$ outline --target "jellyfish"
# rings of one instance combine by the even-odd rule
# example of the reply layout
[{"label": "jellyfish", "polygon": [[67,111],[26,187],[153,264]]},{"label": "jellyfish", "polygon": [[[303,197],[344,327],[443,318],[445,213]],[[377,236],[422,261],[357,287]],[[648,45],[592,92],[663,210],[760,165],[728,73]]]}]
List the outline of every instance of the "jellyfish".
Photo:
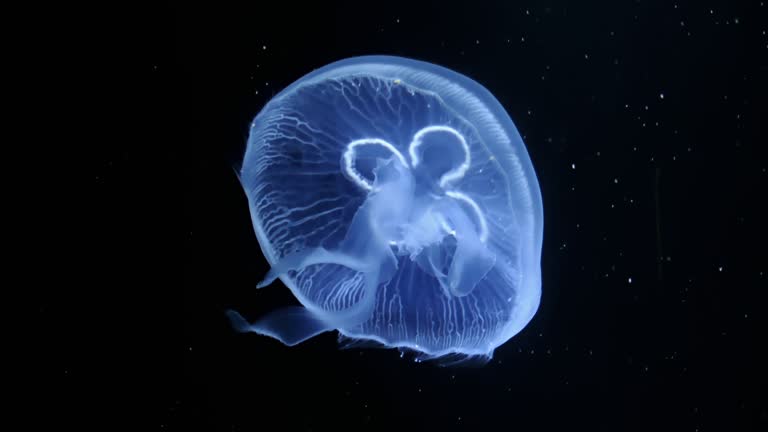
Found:
[{"label": "jellyfish", "polygon": [[541,295],[540,259],[543,230],[543,211],[537,177],[521,137],[505,109],[489,91],[470,78],[440,66],[411,59],[389,56],[365,56],[345,59],[317,69],[287,87],[269,101],[252,122],[239,177],[247,197],[253,226],[261,249],[271,267],[257,287],[266,287],[279,278],[301,304],[275,310],[251,322],[233,310],[226,311],[236,330],[267,335],[291,347],[323,332],[334,331],[345,341],[364,341],[417,353],[419,359],[432,359],[455,355],[491,358],[494,350],[522,330],[537,312]]}]

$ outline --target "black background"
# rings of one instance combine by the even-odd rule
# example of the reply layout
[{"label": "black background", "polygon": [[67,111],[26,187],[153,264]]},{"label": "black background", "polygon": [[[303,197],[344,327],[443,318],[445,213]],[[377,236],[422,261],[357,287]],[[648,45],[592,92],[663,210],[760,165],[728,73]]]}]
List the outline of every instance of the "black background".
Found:
[{"label": "black background", "polygon": [[[133,276],[155,313],[133,317],[147,327],[161,323],[143,343],[135,340],[133,353],[118,352],[161,374],[146,379],[144,391],[156,405],[149,430],[481,430],[625,430],[718,431],[764,430],[768,424],[765,315],[768,274],[765,227],[768,53],[768,5],[758,1],[613,1],[598,5],[564,1],[398,2],[251,2],[249,7],[176,3],[170,22],[157,18],[144,27],[146,48],[136,69],[146,84],[140,119],[149,121],[139,146],[101,153],[97,191],[113,206],[116,191],[141,200],[133,186],[149,184],[144,175],[161,175],[163,190],[144,201],[152,210],[132,210],[146,221],[160,221],[174,237],[169,251],[146,243],[160,276]],[[331,332],[289,349],[268,338],[233,333],[222,312],[234,307],[251,319],[295,300],[281,284],[257,292],[255,285],[267,268],[251,226],[246,199],[233,170],[243,153],[250,122],[272,95],[313,69],[342,58],[367,54],[401,55],[440,64],[476,79],[499,99],[523,135],[541,186],[545,218],[542,260],[543,296],[538,314],[521,333],[497,349],[491,363],[477,368],[442,368],[401,357],[396,350],[339,349]],[[78,369],[76,348],[69,348],[69,376]],[[152,157],[154,167],[145,173],[131,166]],[[61,306],[87,308],[63,297]],[[67,377],[61,394],[77,381]],[[173,37],[172,48],[159,40]]]}]

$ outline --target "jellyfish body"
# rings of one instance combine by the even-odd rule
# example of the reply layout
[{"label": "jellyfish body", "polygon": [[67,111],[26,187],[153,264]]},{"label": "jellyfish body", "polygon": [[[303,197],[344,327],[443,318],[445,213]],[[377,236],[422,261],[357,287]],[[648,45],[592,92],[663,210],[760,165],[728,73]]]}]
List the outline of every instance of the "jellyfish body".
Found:
[{"label": "jellyfish body", "polygon": [[334,62],[301,78],[273,98],[253,121],[240,174],[259,243],[272,268],[257,287],[267,286],[279,277],[302,305],[277,310],[251,323],[232,310],[228,315],[239,330],[256,332],[292,345],[331,329],[346,337],[379,342],[387,346],[413,349],[430,358],[454,354],[490,356],[494,349],[519,332],[530,321],[538,308],[541,292],[540,267],[543,213],[537,179],[522,139],[502,106],[484,87],[465,76],[433,64],[390,56],[365,56]]}]

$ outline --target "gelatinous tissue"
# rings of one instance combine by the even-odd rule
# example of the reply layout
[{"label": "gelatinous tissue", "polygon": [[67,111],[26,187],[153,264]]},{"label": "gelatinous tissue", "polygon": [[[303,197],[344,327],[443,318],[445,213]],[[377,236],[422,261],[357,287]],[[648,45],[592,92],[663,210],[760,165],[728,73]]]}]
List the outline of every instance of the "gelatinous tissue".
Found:
[{"label": "gelatinous tissue", "polygon": [[540,259],[543,228],[543,212],[538,181],[524,144],[510,117],[492,94],[472,79],[434,64],[391,56],[364,56],[337,61],[302,77],[270,100],[253,121],[240,173],[259,244],[271,268],[257,287],[271,285],[278,277],[303,305],[281,308],[250,322],[233,310],[227,312],[236,329],[270,336],[290,346],[327,331],[336,330],[346,341],[369,341],[416,352],[421,360],[453,355],[490,358],[494,349],[522,330],[537,312],[541,295]]}]

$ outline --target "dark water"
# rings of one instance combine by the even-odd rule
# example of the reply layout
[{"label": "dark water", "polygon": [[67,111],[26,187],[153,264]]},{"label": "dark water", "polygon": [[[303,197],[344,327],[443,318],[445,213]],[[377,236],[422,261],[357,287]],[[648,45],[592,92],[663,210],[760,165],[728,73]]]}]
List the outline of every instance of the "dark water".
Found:
[{"label": "dark water", "polygon": [[[163,371],[150,387],[157,416],[144,430],[252,431],[257,430],[580,430],[763,431],[768,424],[766,358],[766,295],[768,276],[765,229],[768,51],[768,1],[711,1],[652,2],[636,0],[587,5],[582,2],[317,2],[313,5],[252,2],[250,6],[176,5],[173,49],[155,52],[146,65],[152,90],[174,92],[167,105],[146,107],[158,126],[173,109],[174,132],[157,152],[168,156],[178,185],[160,209],[183,210],[183,219],[171,221],[184,261],[167,269],[169,287],[152,291],[170,307],[162,317],[172,325],[150,344],[154,353],[147,365]],[[542,260],[543,298],[537,315],[522,332],[498,349],[489,365],[475,368],[442,368],[401,358],[397,350],[339,349],[333,332],[289,349],[268,338],[233,333],[223,311],[235,307],[253,318],[296,300],[280,285],[256,292],[255,285],[267,268],[251,226],[247,203],[233,170],[243,153],[250,121],[271,96],[309,71],[341,58],[367,54],[399,55],[440,64],[476,79],[501,101],[524,138],[541,186],[545,218]]]}]

